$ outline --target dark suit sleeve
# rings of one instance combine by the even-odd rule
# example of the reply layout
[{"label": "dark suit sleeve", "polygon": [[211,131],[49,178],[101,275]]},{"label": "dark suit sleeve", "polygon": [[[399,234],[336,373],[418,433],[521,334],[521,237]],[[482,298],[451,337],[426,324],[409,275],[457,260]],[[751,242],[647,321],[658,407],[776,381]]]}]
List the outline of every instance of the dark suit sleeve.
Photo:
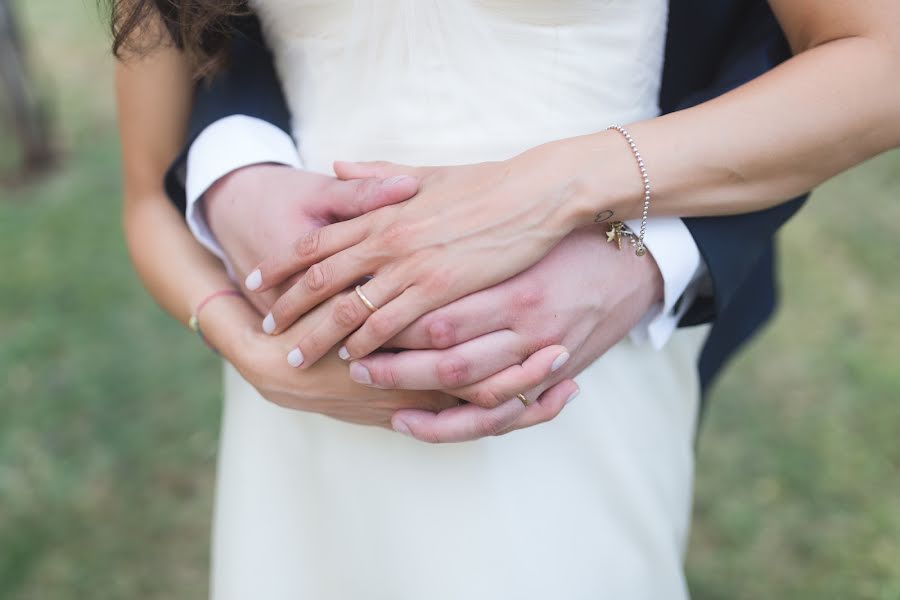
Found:
[{"label": "dark suit sleeve", "polygon": [[[773,239],[779,228],[796,213],[806,199],[805,196],[763,211],[735,216],[707,218],[688,218],[683,220],[693,236],[708,269],[713,285],[713,296],[699,299],[690,308],[680,325],[688,326],[710,321],[747,301],[745,292],[749,292],[748,285],[752,283],[771,287],[771,276],[767,282],[764,274],[772,272]],[[725,45],[727,50],[718,63],[719,67],[709,78],[710,83],[700,91],[683,95],[682,99],[663,98],[663,111],[668,112],[689,108],[721,95],[759,76],[790,57],[790,51],[779,25],[764,2],[753,4],[750,10],[740,15]],[[690,64],[668,65],[675,69],[691,69]],[[764,302],[774,305],[774,295]],[[695,15],[685,15],[695,19]]]},{"label": "dark suit sleeve", "polygon": [[192,143],[203,130],[220,119],[234,115],[244,115],[258,118],[274,125],[290,134],[290,115],[274,65],[273,58],[263,39],[258,19],[253,15],[234,20],[236,32],[232,41],[228,66],[211,81],[197,83],[185,146],[166,174],[165,187],[170,198],[184,215],[186,201],[184,185],[187,153]]}]

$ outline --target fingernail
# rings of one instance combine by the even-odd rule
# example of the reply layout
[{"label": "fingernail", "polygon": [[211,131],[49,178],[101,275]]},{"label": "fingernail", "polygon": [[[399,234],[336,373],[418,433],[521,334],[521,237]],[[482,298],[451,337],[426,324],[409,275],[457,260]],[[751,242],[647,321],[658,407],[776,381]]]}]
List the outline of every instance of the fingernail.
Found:
[{"label": "fingernail", "polygon": [[363,385],[372,385],[373,382],[369,371],[366,367],[359,363],[352,363],[350,369],[350,375],[352,380]]},{"label": "fingernail", "polygon": [[395,432],[402,434],[406,436],[413,437],[411,431],[406,423],[400,420],[396,420],[393,424],[393,428]]},{"label": "fingernail", "polygon": [[404,175],[396,175],[398,176],[393,176],[384,180],[383,183],[384,186],[391,186],[397,184],[406,180],[411,179],[411,177]]},{"label": "fingernail", "polygon": [[345,346],[342,346],[339,350],[338,354],[339,358],[345,361],[349,360],[350,356],[349,352]]},{"label": "fingernail", "polygon": [[272,334],[276,328],[276,324],[273,316],[270,312],[265,318],[262,324],[263,331],[267,334]]},{"label": "fingernail", "polygon": [[580,395],[581,390],[577,389],[574,393],[572,393],[566,401],[566,405],[570,404],[573,401]]},{"label": "fingernail", "polygon": [[249,291],[254,291],[261,287],[262,283],[262,277],[261,272],[258,268],[251,273],[247,277],[245,281],[245,286]]},{"label": "fingernail", "polygon": [[303,364],[304,358],[302,353],[299,348],[295,348],[289,353],[287,358],[288,362],[291,366],[295,368],[299,367]]},{"label": "fingernail", "polygon": [[559,370],[563,366],[567,363],[570,358],[570,354],[568,352],[564,352],[557,357],[554,361],[551,366],[551,372],[555,372]]}]

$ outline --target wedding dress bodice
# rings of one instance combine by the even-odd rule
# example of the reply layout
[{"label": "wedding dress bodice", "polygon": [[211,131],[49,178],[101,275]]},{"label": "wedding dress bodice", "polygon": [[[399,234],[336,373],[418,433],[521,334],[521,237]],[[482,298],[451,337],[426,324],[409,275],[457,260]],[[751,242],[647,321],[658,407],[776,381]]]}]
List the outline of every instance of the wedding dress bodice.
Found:
[{"label": "wedding dress bodice", "polygon": [[306,168],[329,173],[332,160],[388,160],[410,164],[454,164],[506,158],[547,141],[601,130],[613,122],[625,123],[657,115],[668,6],[667,0],[251,0],[273,51],[294,121],[294,131]]},{"label": "wedding dress bodice", "polygon": [[[270,404],[228,367],[215,516],[213,595],[214,600],[265,600],[374,598],[448,600],[579,598],[688,598],[682,564],[689,523],[695,428],[701,390],[696,367],[705,329],[680,329],[661,351],[623,339],[576,377],[583,395],[551,422],[509,435],[465,444],[428,445],[377,427],[362,427]],[[284,86],[305,168],[329,173],[333,160],[388,160],[410,164],[449,164],[504,159],[542,143],[656,115],[669,6],[665,0],[250,0],[259,14]]]}]

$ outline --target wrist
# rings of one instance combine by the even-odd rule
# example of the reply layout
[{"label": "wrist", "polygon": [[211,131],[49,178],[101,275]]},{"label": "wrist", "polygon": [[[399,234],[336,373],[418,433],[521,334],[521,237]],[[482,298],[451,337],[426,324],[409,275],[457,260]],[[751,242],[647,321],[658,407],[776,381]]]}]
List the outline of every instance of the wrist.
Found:
[{"label": "wrist", "polygon": [[[257,167],[262,165],[256,164],[237,169],[224,175],[213,183],[206,192],[198,201],[198,207],[203,213],[212,233],[218,237],[220,230],[226,227],[237,211],[231,210],[238,204],[238,200],[244,195],[241,191],[246,179],[248,188],[253,186],[252,180]],[[240,220],[239,214],[236,220]]]},{"label": "wrist", "polygon": [[[590,256],[587,263],[578,265],[577,270],[586,278],[587,290],[602,290],[609,287],[611,282],[631,288],[629,294],[642,310],[663,302],[665,291],[664,278],[657,262],[650,251],[644,257],[639,257],[624,247],[620,251],[615,243],[608,242],[605,234],[595,226],[581,228],[572,234],[572,239],[578,243],[578,261]],[[605,315],[610,300],[602,294],[596,294],[596,308]],[[609,261],[615,261],[614,265]]]},{"label": "wrist", "polygon": [[228,296],[216,299],[208,304],[197,317],[204,337],[210,345],[226,359],[237,366],[241,362],[241,358],[246,349],[252,346],[253,339],[261,335],[258,330],[259,315],[244,297]]},{"label": "wrist", "polygon": [[552,182],[561,217],[572,229],[614,221],[623,221],[640,217],[644,190],[641,172],[626,140],[616,131],[606,131],[598,133],[552,142],[534,149],[543,172]]}]

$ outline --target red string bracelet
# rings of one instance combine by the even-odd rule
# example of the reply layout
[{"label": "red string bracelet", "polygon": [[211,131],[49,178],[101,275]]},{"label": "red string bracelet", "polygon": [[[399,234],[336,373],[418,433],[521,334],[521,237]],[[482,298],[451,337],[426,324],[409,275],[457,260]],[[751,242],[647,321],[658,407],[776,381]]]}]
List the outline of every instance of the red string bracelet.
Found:
[{"label": "red string bracelet", "polygon": [[202,310],[211,302],[217,298],[231,296],[243,296],[240,292],[234,289],[223,289],[212,293],[202,300],[190,317],[188,325],[212,351],[218,353],[216,349],[207,339],[202,332],[199,322],[199,316]]}]

